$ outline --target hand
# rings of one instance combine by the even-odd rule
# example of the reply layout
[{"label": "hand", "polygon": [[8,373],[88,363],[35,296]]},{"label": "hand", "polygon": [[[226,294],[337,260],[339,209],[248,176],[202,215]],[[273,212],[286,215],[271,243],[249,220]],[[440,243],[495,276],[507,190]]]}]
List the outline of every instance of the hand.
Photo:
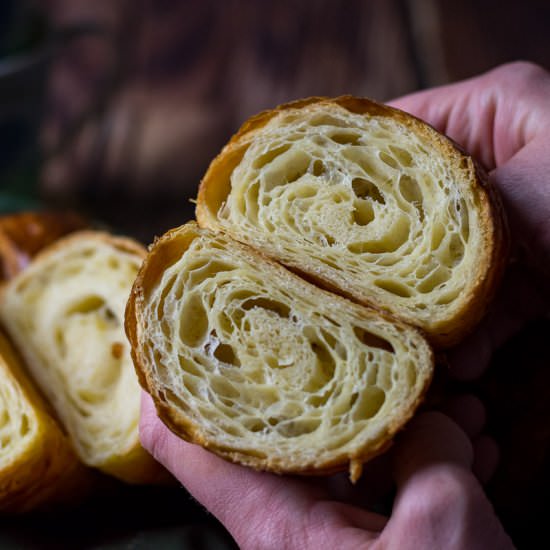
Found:
[{"label": "hand", "polygon": [[[318,479],[302,480],[256,472],[227,462],[174,436],[157,418],[151,402],[148,397],[144,400],[140,430],[143,445],[180,480],[195,497],[220,520],[242,548],[400,548],[513,548],[473,472],[484,449],[473,448],[466,434],[449,418],[439,413],[425,413],[417,416],[398,438],[391,455],[397,493],[390,518],[335,499],[329,485]],[[487,365],[491,352],[530,318],[548,311],[547,290],[541,281],[550,261],[550,147],[546,142],[550,124],[550,110],[546,104],[550,93],[550,75],[543,69],[524,63],[502,67],[475,79],[394,100],[393,104],[426,120],[461,144],[484,164],[493,183],[499,188],[511,222],[514,258],[525,255],[510,269],[494,307],[477,331],[452,353],[452,369],[457,377],[465,379],[477,377]],[[481,404],[472,400],[467,407],[463,401],[449,408],[471,435],[480,430],[479,417],[484,414]],[[470,413],[470,420],[464,418],[464,410]],[[471,414],[477,406],[479,414]]]},{"label": "hand", "polygon": [[140,430],[142,443],[189,491],[192,495],[220,520],[243,549],[318,549],[394,548],[402,550],[423,548],[470,549],[508,549],[513,547],[476,479],[470,470],[474,454],[469,439],[453,421],[439,413],[425,413],[417,417],[399,437],[392,453],[397,494],[391,519],[333,499],[320,478],[299,479],[258,472],[227,462],[203,449],[180,439],[169,431],[157,417],[151,399],[144,393]]},{"label": "hand", "polygon": [[460,144],[481,162],[489,172],[489,178],[499,190],[510,222],[513,248],[511,257],[519,260],[510,267],[493,307],[478,329],[450,354],[452,371],[457,378],[470,379],[478,377],[487,366],[493,351],[523,326],[526,321],[549,311],[548,286],[546,282],[550,273],[550,125],[550,73],[532,64],[520,62],[502,66],[479,77],[455,84],[417,93],[395,100],[391,104],[425,120]]}]

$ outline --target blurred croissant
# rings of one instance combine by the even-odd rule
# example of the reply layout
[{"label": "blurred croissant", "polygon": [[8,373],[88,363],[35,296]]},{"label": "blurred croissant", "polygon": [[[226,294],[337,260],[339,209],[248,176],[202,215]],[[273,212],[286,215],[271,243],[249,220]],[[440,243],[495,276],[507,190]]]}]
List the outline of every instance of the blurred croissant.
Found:
[{"label": "blurred croissant", "polygon": [[155,481],[163,474],[161,468],[139,444],[138,431],[140,392],[123,327],[124,310],[131,286],[145,253],[141,245],[131,240],[93,231],[82,231],[61,239],[41,252],[25,270],[4,285],[0,307],[0,318],[24,358],[30,374],[53,407],[66,431],[79,458],[86,464],[130,483],[145,483]]},{"label": "blurred croissant", "polygon": [[68,438],[52,415],[47,405],[26,375],[16,352],[4,334],[0,333],[0,511],[12,513],[25,512],[53,501],[71,498],[88,486],[89,481],[87,472],[80,462]]},{"label": "blurred croissant", "polygon": [[26,211],[0,217],[0,280],[8,280],[24,269],[38,252],[61,237],[69,233],[86,228],[87,224],[83,218],[72,212]]}]

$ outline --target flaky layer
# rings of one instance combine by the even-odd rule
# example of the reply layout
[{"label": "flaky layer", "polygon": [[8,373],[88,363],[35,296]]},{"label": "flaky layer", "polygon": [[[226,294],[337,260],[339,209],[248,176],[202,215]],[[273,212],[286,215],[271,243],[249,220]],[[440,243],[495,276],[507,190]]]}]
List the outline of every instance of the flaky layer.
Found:
[{"label": "flaky layer", "polygon": [[4,290],[0,313],[3,322],[26,359],[30,372],[52,405],[69,434],[80,458],[87,464],[131,482],[147,481],[156,476],[159,468],[138,443],[140,392],[123,327],[124,310],[132,284],[145,252],[142,247],[132,241],[94,232],[82,232],[61,240],[38,256],[26,270],[7,284]]},{"label": "flaky layer", "polygon": [[258,468],[281,472],[320,473],[352,466],[354,478],[359,472],[358,465],[384,448],[413,412],[431,379],[432,357],[427,343],[416,330],[315,287],[225,235],[199,229],[192,223],[167,233],[153,246],[135,283],[126,314],[126,326],[141,383],[153,396],[161,417],[178,435],[200,444],[229,459]]},{"label": "flaky layer", "polygon": [[472,160],[457,149],[450,141],[422,122],[399,111],[365,100],[347,97],[334,100],[315,99],[292,103],[250,119],[211,165],[202,182],[198,195],[197,216],[200,225],[224,232],[353,299],[391,311],[403,319],[426,330],[435,344],[449,345],[460,339],[480,318],[504,263],[501,212],[484,188]]},{"label": "flaky layer", "polygon": [[70,497],[69,492],[73,493],[73,498],[87,486],[87,475],[74,452],[68,439],[48,412],[44,403],[24,373],[17,355],[5,337],[0,331],[0,511],[10,513],[25,512],[45,503]]}]

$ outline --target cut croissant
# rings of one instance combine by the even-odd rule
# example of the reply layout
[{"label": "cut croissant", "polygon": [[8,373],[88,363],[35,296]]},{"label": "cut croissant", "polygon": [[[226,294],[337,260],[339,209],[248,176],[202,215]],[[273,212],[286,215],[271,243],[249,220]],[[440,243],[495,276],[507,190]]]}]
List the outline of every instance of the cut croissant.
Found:
[{"label": "cut croissant", "polygon": [[0,280],[8,280],[24,269],[39,251],[69,233],[85,229],[88,225],[84,219],[72,212],[33,211],[5,215],[0,217]]},{"label": "cut croissant", "polygon": [[352,480],[359,476],[363,462],[385,449],[398,429],[412,416],[430,381],[433,367],[431,348],[416,329],[312,285],[286,269],[222,233],[217,234],[191,223],[167,233],[153,245],[135,282],[126,312],[126,328],[141,385],[153,396],[160,417],[177,434],[232,461],[268,471],[307,474],[324,474],[350,467]]},{"label": "cut croissant", "polygon": [[12,513],[28,511],[43,504],[67,497],[71,490],[80,490],[87,485],[87,476],[69,441],[49,412],[46,405],[25,374],[15,351],[5,336],[0,331],[0,511]]},{"label": "cut croissant", "polygon": [[61,239],[38,255],[28,267],[4,286],[0,308],[0,317],[25,359],[31,375],[52,405],[70,437],[78,455],[83,462],[128,482],[148,482],[158,479],[160,467],[139,444],[138,433],[140,390],[135,374],[123,325],[124,309],[134,279],[145,253],[141,246],[130,239],[118,238],[101,232],[83,231]]},{"label": "cut croissant", "polygon": [[427,124],[403,112],[368,100],[346,96],[334,99],[313,98],[291,103],[249,119],[212,163],[201,184],[197,204],[197,218],[200,226],[222,231],[331,289],[360,302],[390,311],[398,317],[425,330],[434,345],[446,347],[461,339],[481,319],[505,264],[505,227],[499,201],[474,162],[450,141]]}]

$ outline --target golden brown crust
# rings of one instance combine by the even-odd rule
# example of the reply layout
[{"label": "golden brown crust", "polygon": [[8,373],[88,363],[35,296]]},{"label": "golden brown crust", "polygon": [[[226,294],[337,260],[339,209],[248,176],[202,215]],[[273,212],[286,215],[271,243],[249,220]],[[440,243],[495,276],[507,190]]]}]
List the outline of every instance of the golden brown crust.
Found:
[{"label": "golden brown crust", "polygon": [[30,211],[7,215],[0,217],[0,280],[8,280],[24,269],[35,255],[41,250],[65,235],[85,228],[89,226],[83,218],[73,212],[64,212]]},{"label": "golden brown crust", "polygon": [[[181,261],[192,242],[198,238],[215,239],[210,232],[198,229],[195,224],[189,223],[166,234],[153,245],[136,279],[126,308],[125,325],[127,336],[131,344],[132,355],[138,378],[143,388],[153,397],[159,417],[174,433],[190,442],[201,445],[227,460],[261,470],[267,470],[277,473],[295,473],[305,475],[325,475],[349,468],[353,481],[359,477],[362,463],[387,450],[395,433],[407,422],[423,399],[431,378],[433,363],[432,353],[419,332],[382,313],[370,310],[310,285],[252,249],[224,237],[209,250],[213,262],[222,261],[218,255],[219,242],[229,247],[230,257],[244,259],[237,269],[242,270],[244,265],[255,265],[263,281],[273,281],[274,288],[283,288],[297,300],[302,296],[314,296],[323,316],[335,311],[343,311],[357,323],[372,323],[402,331],[403,340],[414,342],[414,351],[419,353],[416,387],[410,389],[411,395],[405,399],[408,405],[385,411],[387,416],[365,443],[328,453],[313,453],[307,458],[300,459],[268,451],[251,435],[250,445],[231,445],[226,439],[207,435],[203,420],[196,412],[198,404],[189,400],[164,380],[159,368],[169,359],[159,359],[167,351],[162,347],[149,351],[153,337],[151,328],[161,321],[149,318],[152,310],[157,311],[153,296],[163,291],[162,277],[171,266]],[[175,372],[177,364],[167,364],[161,368],[169,372]],[[171,348],[177,344],[165,334],[166,346]],[[174,319],[162,315],[163,323],[173,323]]]},{"label": "golden brown crust", "polygon": [[[228,226],[221,223],[218,214],[231,190],[230,176],[259,132],[273,119],[286,111],[326,107],[328,113],[333,106],[340,107],[351,113],[369,116],[385,117],[398,122],[416,135],[426,140],[458,170],[468,175],[469,182],[464,185],[464,191],[470,194],[477,207],[480,221],[479,231],[482,241],[476,263],[472,268],[471,282],[461,294],[460,301],[446,317],[438,318],[434,315],[423,321],[401,309],[393,309],[391,304],[366,289],[362,293],[346,284],[343,278],[337,281],[319,270],[284,257],[278,257],[272,248],[264,251],[322,286],[361,303],[380,309],[388,309],[407,322],[421,326],[429,335],[431,342],[438,347],[449,347],[460,341],[475,325],[483,315],[494,293],[507,262],[507,232],[504,214],[496,189],[491,185],[478,165],[450,140],[419,119],[401,111],[365,98],[343,96],[334,99],[315,97],[289,103],[251,117],[231,139],[221,152],[212,162],[200,185],[197,201],[196,215],[199,225],[210,229],[228,231]],[[233,237],[258,247],[258,241],[251,242],[236,229],[230,232]]]},{"label": "golden brown crust", "polygon": [[[364,443],[327,454],[320,451],[306,458],[283,452],[272,452],[261,444],[271,437],[273,424],[264,419],[263,427],[252,427],[252,433],[260,429],[263,435],[258,441],[253,433],[244,443],[215,435],[217,428],[208,427],[208,420],[199,403],[203,392],[171,384],[175,378],[185,377],[186,361],[193,362],[195,355],[180,351],[177,360],[171,360],[170,352],[190,326],[172,334],[165,324],[173,321],[167,310],[163,310],[165,301],[170,301],[175,272],[180,276],[187,268],[181,258],[190,250],[197,251],[194,239],[213,239],[211,253],[214,263],[221,258],[222,265],[228,258],[217,254],[232,238],[245,244],[234,243],[227,246],[232,250],[231,257],[246,258],[262,272],[261,279],[274,285],[269,296],[277,295],[280,288],[287,289],[295,284],[300,290],[294,299],[298,301],[314,287],[319,294],[318,303],[330,304],[331,311],[338,311],[347,297],[358,305],[346,305],[349,319],[362,312],[368,318],[391,323],[397,331],[407,323],[424,331],[433,346],[444,348],[456,344],[479,322],[491,301],[507,262],[508,233],[504,212],[495,188],[489,183],[485,173],[459,146],[422,121],[406,113],[364,98],[343,96],[335,99],[315,97],[289,103],[250,118],[233,137],[211,164],[199,187],[196,213],[200,230],[193,223],[170,231],[153,245],[137,277],[126,309],[125,326],[140,384],[153,397],[159,416],[174,433],[193,443],[199,444],[226,459],[252,468],[280,473],[295,473],[305,475],[325,475],[348,468],[353,481],[360,476],[363,463],[388,449],[394,435],[408,420],[422,401],[430,381],[433,358],[430,348],[417,363],[428,367],[430,374],[422,379],[424,383],[404,409],[386,417],[384,426]],[[386,137],[379,139],[393,152],[392,146],[401,151],[390,162],[381,157],[387,149],[376,149],[377,159],[399,173],[375,184],[371,182],[381,173],[387,178],[388,167],[379,172],[365,161],[357,163],[363,175],[360,179],[355,172],[348,172],[349,180],[334,193],[342,193],[335,202],[339,204],[354,193],[353,209],[358,210],[361,197],[353,186],[356,177],[367,189],[368,199],[379,201],[376,212],[383,218],[390,209],[385,200],[368,186],[386,185],[384,192],[398,194],[406,212],[417,211],[406,220],[408,237],[413,226],[423,249],[430,250],[429,257],[415,263],[417,257],[411,254],[411,265],[400,264],[400,276],[408,267],[407,278],[413,292],[409,294],[392,277],[392,268],[377,272],[388,275],[381,288],[399,297],[393,301],[385,298],[383,293],[372,290],[373,279],[363,286],[357,284],[357,273],[364,274],[368,266],[353,259],[354,270],[348,271],[349,264],[336,254],[330,257],[330,249],[335,242],[342,250],[352,241],[337,241],[341,234],[322,231],[331,221],[336,227],[349,214],[357,226],[366,226],[376,217],[369,208],[363,219],[344,211],[335,215],[330,202],[317,209],[308,220],[314,226],[318,223],[321,229],[307,233],[312,242],[322,242],[321,250],[299,244],[292,250],[293,235],[276,240],[282,235],[275,233],[264,241],[258,237],[254,220],[263,204],[259,197],[277,200],[284,195],[285,185],[301,180],[292,189],[300,199],[323,194],[324,190],[314,179],[319,177],[330,186],[335,173],[341,168],[334,159],[334,155],[342,157],[345,147],[359,145],[367,149],[365,139],[370,139],[370,126],[365,122],[347,126],[342,120],[355,124],[356,116],[376,119],[375,127],[386,132]],[[214,359],[216,346],[223,345],[225,353],[232,353],[240,367],[250,364],[240,362],[240,352],[226,350],[234,340],[219,340],[219,334],[215,331],[208,336],[203,356],[189,371],[194,378],[206,363],[218,373]],[[374,255],[378,265],[393,266],[396,262],[384,263],[388,258],[376,254],[403,250],[398,242],[393,249],[380,239],[374,246],[372,238],[357,254]],[[326,117],[311,124],[335,127],[337,133],[313,134],[320,138],[301,146],[303,134],[309,137],[309,123],[320,113]],[[307,206],[291,212],[281,207],[282,216],[288,216],[286,223],[291,225],[320,203],[304,202]],[[440,267],[452,274],[432,284],[430,277]],[[180,289],[179,297],[169,304],[187,300],[187,292],[196,292],[193,286]],[[400,149],[400,132],[414,136],[402,142],[411,145],[411,151]],[[246,408],[246,400],[239,390],[233,409]],[[447,219],[440,219],[431,212],[453,210]],[[193,256],[192,269],[209,270]],[[293,124],[302,124],[297,134],[285,134],[287,127],[294,128]],[[292,271],[278,277],[281,267],[273,262],[279,261]],[[434,290],[433,309],[429,297],[422,303],[424,294],[429,294]],[[328,266],[336,267],[336,276],[322,266],[324,260]],[[219,288],[216,277],[212,276],[209,288]],[[262,172],[262,167],[274,163],[273,172]],[[242,210],[232,219],[232,209],[244,205]],[[280,219],[276,215],[268,220],[276,227]],[[431,168],[438,174],[426,184]],[[216,302],[217,298],[203,298],[202,304]],[[192,323],[195,309],[191,308],[186,312]],[[327,150],[327,139],[339,144]],[[407,298],[412,295],[416,301],[403,306]],[[189,344],[195,354],[202,352],[193,344]],[[251,223],[245,213],[250,203]],[[319,265],[316,254],[326,255]],[[265,181],[275,173],[276,177],[263,187]],[[279,203],[288,206],[291,202],[284,198]],[[429,222],[433,225],[424,231],[429,237],[421,233]],[[241,427],[233,425],[233,429],[241,435]],[[230,373],[226,364],[219,372]],[[441,242],[449,243],[448,250],[440,246]],[[223,307],[224,312],[232,311],[233,306]],[[413,345],[409,351],[409,358],[415,354]],[[302,443],[302,448],[312,449],[308,443]],[[327,168],[331,161],[338,169]],[[396,191],[387,188],[390,180]],[[304,279],[317,286],[304,285]],[[163,286],[167,280],[171,281],[165,291]],[[434,219],[443,228],[438,231]],[[231,318],[228,312],[224,318],[229,322]],[[419,174],[411,172],[420,166]],[[287,238],[291,245],[281,244]],[[233,284],[224,279],[224,286]],[[421,285],[428,278],[430,285]],[[278,382],[271,385],[278,390]],[[333,328],[333,337],[339,332]],[[256,190],[247,194],[252,186]],[[422,275],[418,273],[428,265]],[[379,138],[374,134],[373,143]],[[330,176],[323,176],[331,169]],[[268,195],[276,187],[276,193]]]},{"label": "golden brown crust", "polygon": [[2,454],[0,458],[0,511],[4,513],[22,513],[50,503],[78,499],[90,489],[91,476],[90,471],[81,465],[67,437],[51,414],[48,406],[23,371],[20,359],[4,334],[0,331],[0,370],[2,375],[0,393],[2,397],[0,405],[4,410],[2,415],[10,422],[17,423],[21,414],[26,416],[26,431],[22,432],[7,433],[5,424]]},{"label": "golden brown crust", "polygon": [[133,239],[128,237],[115,235],[107,232],[88,229],[75,231],[70,234],[58,239],[50,245],[41,249],[36,253],[35,258],[46,258],[54,255],[56,251],[64,249],[73,242],[77,242],[81,240],[88,239],[96,240],[110,245],[123,252],[136,255],[141,258],[145,258],[147,254],[146,249],[139,243]]}]

